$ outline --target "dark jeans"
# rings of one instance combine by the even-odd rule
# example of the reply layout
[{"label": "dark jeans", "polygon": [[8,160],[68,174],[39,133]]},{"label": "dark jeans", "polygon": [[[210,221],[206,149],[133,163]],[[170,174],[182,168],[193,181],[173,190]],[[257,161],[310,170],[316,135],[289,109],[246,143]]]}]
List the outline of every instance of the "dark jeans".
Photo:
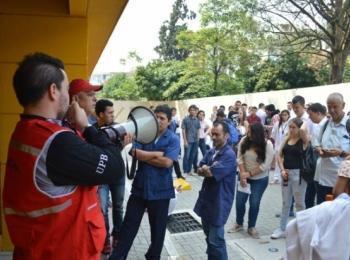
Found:
[{"label": "dark jeans", "polygon": [[317,182],[313,181],[313,182],[307,184],[307,187],[305,197],[305,203],[306,209],[313,207],[315,204],[316,196],[316,192]]},{"label": "dark jeans", "polygon": [[169,204],[170,199],[154,200],[145,200],[131,194],[131,195],[128,201],[125,217],[121,228],[120,235],[117,245],[113,250],[110,260],[126,259],[135,237],[136,236],[146,208],[147,210],[150,226],[151,238],[151,243],[145,257],[148,259],[160,259],[160,257],[163,246],[165,235]]},{"label": "dark jeans", "polygon": [[[204,157],[207,150],[206,144],[205,143],[205,139],[203,138],[204,139],[199,139],[198,146],[202,154],[202,157]],[[197,148],[193,163],[193,167],[195,171],[196,172],[197,172],[198,164],[198,150]]]},{"label": "dark jeans", "polygon": [[239,225],[243,225],[244,217],[246,209],[246,203],[249,196],[249,203],[248,224],[248,228],[255,227],[259,211],[260,204],[262,196],[268,185],[268,176],[261,179],[255,180],[248,179],[248,183],[250,183],[251,194],[244,193],[237,190],[236,201],[236,223]]},{"label": "dark jeans", "polygon": [[192,164],[193,164],[195,160],[195,156],[198,149],[198,142],[191,142],[193,143],[188,143],[188,145],[189,146],[185,147],[185,154],[183,160],[183,169],[185,173],[190,173],[192,168]]},{"label": "dark jeans", "polygon": [[207,151],[206,143],[205,142],[205,138],[201,139],[199,139],[199,147],[201,151],[203,157],[204,157]]},{"label": "dark jeans", "polygon": [[202,224],[203,230],[206,236],[207,249],[206,252],[208,256],[208,260],[226,260],[228,259],[225,240],[224,237],[224,226],[217,227],[210,224],[202,220]]},{"label": "dark jeans", "polygon": [[324,186],[319,184],[318,183],[317,190],[317,204],[320,204],[326,200],[326,195],[328,194],[332,194],[333,190],[333,187]]},{"label": "dark jeans", "polygon": [[102,212],[104,217],[106,228],[107,235],[105,240],[109,239],[109,231],[110,231],[108,214],[109,192],[111,192],[112,202],[112,213],[113,225],[112,236],[117,239],[122,223],[123,219],[123,207],[125,188],[125,178],[121,178],[119,183],[111,185],[107,185],[107,184],[99,186],[98,191],[100,202]]}]

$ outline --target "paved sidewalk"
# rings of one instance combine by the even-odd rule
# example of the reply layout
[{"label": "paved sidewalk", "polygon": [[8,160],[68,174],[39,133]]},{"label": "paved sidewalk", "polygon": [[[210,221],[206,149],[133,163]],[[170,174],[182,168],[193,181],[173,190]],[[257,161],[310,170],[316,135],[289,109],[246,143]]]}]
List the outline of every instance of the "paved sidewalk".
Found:
[{"label": "paved sidewalk", "polygon": [[[279,219],[274,216],[281,211],[281,191],[279,185],[268,185],[262,200],[256,228],[261,235],[261,239],[253,239],[244,231],[233,234],[226,233],[225,235],[229,259],[256,259],[269,260],[280,259],[283,257],[285,248],[284,239],[272,240],[269,238],[273,231],[279,224]],[[171,234],[167,231],[165,242],[162,253],[162,259],[199,259],[206,259],[207,257],[205,252],[206,248],[205,238],[202,231],[197,231],[175,234]],[[198,196],[198,192],[201,186],[203,178],[198,176],[186,176],[186,180],[192,185],[192,190],[179,193],[177,197],[177,204],[174,213],[187,211],[195,218],[200,221],[197,215],[193,212],[193,208]],[[147,213],[145,213],[142,223],[129,255],[128,259],[145,259],[144,256],[148,248],[150,241],[150,234]],[[235,221],[235,201],[230,216],[230,217],[225,229],[228,230]],[[130,189],[131,182],[127,180],[127,190]],[[247,203],[247,210],[250,208]]]}]

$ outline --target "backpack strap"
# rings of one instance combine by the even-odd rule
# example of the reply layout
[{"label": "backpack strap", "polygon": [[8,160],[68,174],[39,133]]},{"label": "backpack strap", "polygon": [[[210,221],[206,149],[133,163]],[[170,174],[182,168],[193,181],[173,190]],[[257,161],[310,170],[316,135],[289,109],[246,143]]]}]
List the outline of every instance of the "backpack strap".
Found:
[{"label": "backpack strap", "polygon": [[346,122],[346,129],[349,135],[350,135],[350,118],[348,118]]},{"label": "backpack strap", "polygon": [[325,123],[322,129],[320,139],[320,140],[322,144],[322,139],[325,131],[329,123],[329,118]]}]

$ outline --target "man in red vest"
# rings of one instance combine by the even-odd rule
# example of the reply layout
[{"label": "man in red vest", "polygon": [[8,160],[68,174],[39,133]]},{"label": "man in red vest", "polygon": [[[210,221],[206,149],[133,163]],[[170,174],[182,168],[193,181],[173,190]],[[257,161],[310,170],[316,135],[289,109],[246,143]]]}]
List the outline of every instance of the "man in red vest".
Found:
[{"label": "man in red vest", "polygon": [[[113,184],[124,171],[124,164],[121,154],[116,145],[111,142],[106,135],[98,131],[92,126],[88,126],[87,116],[84,111],[74,100],[69,107],[68,80],[62,61],[41,53],[36,53],[25,57],[16,70],[13,80],[14,89],[19,102],[24,109],[12,135],[9,146],[3,195],[3,203],[5,218],[11,239],[14,245],[13,259],[95,259],[99,259],[99,254],[103,246],[106,233],[102,214],[98,203],[95,185],[104,184]],[[64,116],[83,135],[84,140],[62,122]],[[124,139],[124,145],[131,141],[128,134]]]}]

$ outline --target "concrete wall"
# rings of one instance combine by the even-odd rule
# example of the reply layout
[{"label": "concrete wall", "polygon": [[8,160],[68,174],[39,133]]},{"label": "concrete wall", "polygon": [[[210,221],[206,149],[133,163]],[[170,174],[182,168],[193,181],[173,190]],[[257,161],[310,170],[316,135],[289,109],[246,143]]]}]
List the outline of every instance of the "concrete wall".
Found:
[{"label": "concrete wall", "polygon": [[212,97],[175,101],[151,101],[147,102],[129,101],[114,101],[116,113],[116,121],[121,122],[125,121],[130,110],[135,106],[141,105],[148,107],[152,105],[154,106],[165,103],[177,108],[180,118],[183,118],[187,113],[188,106],[195,103],[198,107],[206,112],[206,117],[209,118],[213,105],[225,105],[227,112],[228,106],[233,105],[236,100],[240,100],[242,103],[246,103],[250,106],[258,106],[259,103],[270,104],[274,104],[279,110],[286,109],[286,104],[296,95],[300,95],[304,97],[307,103],[313,103],[318,102],[325,105],[327,97],[330,93],[337,92],[341,93],[344,97],[346,103],[345,108],[346,112],[350,110],[350,98],[349,94],[350,88],[350,83],[342,83],[344,84],[329,85],[325,86],[295,89],[276,91],[255,93],[235,95]]}]

